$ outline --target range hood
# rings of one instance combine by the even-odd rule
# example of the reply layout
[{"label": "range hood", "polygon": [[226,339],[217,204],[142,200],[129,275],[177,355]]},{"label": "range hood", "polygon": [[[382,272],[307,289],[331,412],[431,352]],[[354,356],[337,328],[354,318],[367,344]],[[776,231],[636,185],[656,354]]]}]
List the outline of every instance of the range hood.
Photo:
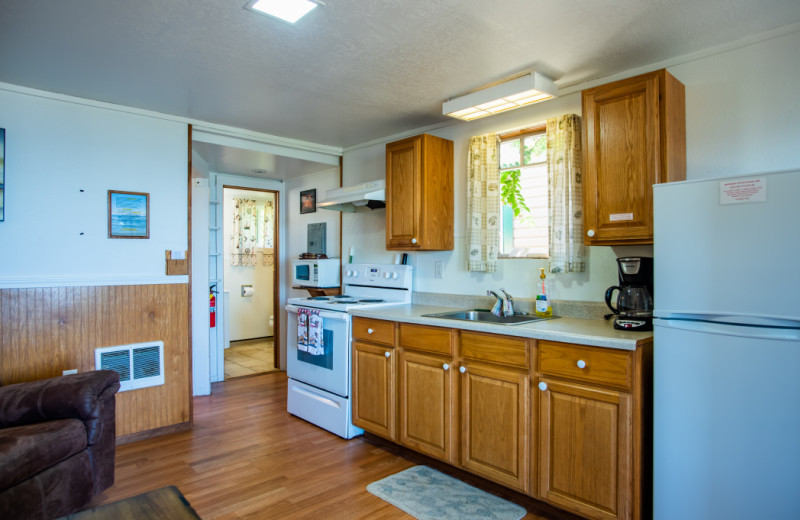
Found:
[{"label": "range hood", "polygon": [[327,191],[325,200],[316,205],[320,208],[345,212],[355,212],[357,208],[365,207],[370,209],[385,208],[385,180],[380,180],[372,181],[348,187],[335,188]]}]

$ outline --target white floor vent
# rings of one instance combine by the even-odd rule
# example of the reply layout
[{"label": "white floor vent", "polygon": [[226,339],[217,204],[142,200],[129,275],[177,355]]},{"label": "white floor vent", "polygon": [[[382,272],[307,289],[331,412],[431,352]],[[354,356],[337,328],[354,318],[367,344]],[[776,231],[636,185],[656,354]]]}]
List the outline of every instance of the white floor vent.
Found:
[{"label": "white floor vent", "polygon": [[114,370],[120,374],[121,391],[130,390],[164,384],[164,367],[163,349],[164,345],[162,341],[97,348],[95,352],[95,366],[97,370],[104,369]]}]

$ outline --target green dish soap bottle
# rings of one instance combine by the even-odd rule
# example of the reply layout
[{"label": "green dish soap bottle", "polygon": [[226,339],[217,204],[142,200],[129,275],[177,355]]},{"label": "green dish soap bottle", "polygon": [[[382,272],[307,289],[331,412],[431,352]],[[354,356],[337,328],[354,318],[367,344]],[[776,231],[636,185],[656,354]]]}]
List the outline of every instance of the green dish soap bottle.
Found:
[{"label": "green dish soap bottle", "polygon": [[538,292],[535,304],[535,312],[536,316],[544,318],[552,317],[552,305],[549,296],[549,292],[546,286],[546,277],[544,272],[544,268],[540,268],[540,281],[537,288]]}]

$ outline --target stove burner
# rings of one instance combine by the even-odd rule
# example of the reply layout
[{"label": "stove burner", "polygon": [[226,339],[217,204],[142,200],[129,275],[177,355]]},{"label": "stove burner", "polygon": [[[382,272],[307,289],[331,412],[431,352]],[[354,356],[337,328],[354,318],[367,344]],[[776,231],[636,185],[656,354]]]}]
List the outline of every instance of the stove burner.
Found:
[{"label": "stove burner", "polygon": [[310,297],[307,297],[306,300],[315,301],[326,301],[330,299],[329,297],[325,296],[314,296]]},{"label": "stove burner", "polygon": [[356,300],[352,299],[341,299],[337,300],[334,300],[330,303],[341,304],[351,304],[358,303]]},{"label": "stove burner", "polygon": [[341,294],[333,296],[334,299],[352,299],[352,297],[348,295],[344,294]]},{"label": "stove burner", "polygon": [[380,303],[386,301],[382,299],[361,299],[357,301],[359,302],[357,303]]}]

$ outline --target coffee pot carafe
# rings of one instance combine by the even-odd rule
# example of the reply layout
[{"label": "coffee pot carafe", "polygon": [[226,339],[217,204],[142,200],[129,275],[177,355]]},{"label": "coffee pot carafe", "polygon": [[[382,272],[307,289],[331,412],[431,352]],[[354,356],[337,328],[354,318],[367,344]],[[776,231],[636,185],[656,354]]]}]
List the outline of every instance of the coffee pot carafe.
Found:
[{"label": "coffee pot carafe", "polygon": [[[614,324],[614,329],[626,330],[648,331],[652,329],[653,295],[652,291],[653,283],[653,259],[648,257],[626,257],[617,259],[619,272],[619,285],[607,288],[605,299],[607,305],[615,315]],[[614,297],[614,290],[619,291],[615,301]]]}]

